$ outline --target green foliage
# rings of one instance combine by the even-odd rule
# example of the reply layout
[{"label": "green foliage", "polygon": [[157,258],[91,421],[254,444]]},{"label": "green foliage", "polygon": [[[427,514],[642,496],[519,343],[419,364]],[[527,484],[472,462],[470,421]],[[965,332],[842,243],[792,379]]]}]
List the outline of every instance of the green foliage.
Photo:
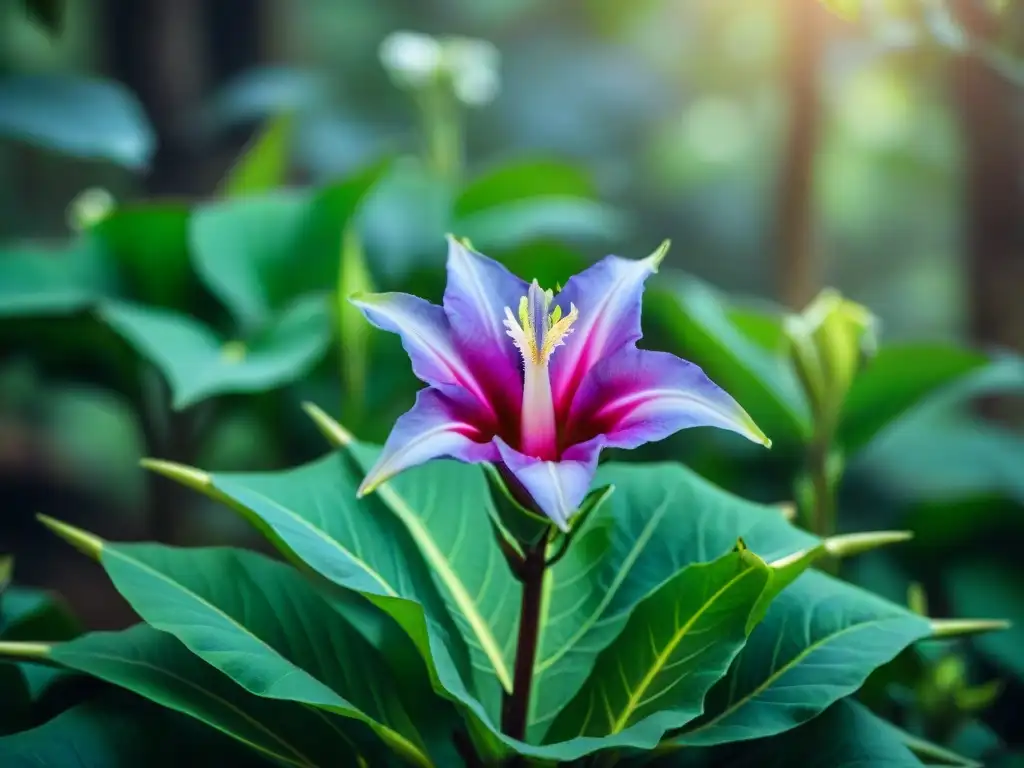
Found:
[{"label": "green foliage", "polygon": [[[990,705],[997,687],[977,682],[955,649],[938,665],[900,666],[920,642],[998,626],[937,621],[848,582],[843,558],[910,537],[902,531],[834,536],[851,506],[839,491],[847,465],[869,476],[883,511],[950,550],[971,524],[963,510],[1020,509],[1020,440],[962,414],[971,399],[1024,386],[1024,362],[948,345],[884,344],[870,358],[833,327],[814,337],[818,373],[833,376],[827,419],[784,312],[739,304],[689,276],[664,270],[648,286],[645,331],[696,364],[738,400],[775,443],[780,459],[752,458],[718,484],[679,464],[671,449],[652,448],[659,461],[604,463],[571,533],[554,535],[544,519],[525,512],[496,469],[438,460],[400,474],[363,499],[356,490],[382,449],[355,437],[316,407],[307,408],[338,451],[296,467],[270,472],[209,472],[153,458],[146,467],[236,512],[282,559],[240,549],[111,542],[48,517],[44,524],[97,562],[142,622],[125,630],[82,634],[61,606],[43,593],[11,587],[8,561],[0,566],[0,763],[124,766],[142,764],[410,765],[498,765],[519,755],[523,764],[902,766],[960,758],[928,740],[936,670],[954,670],[961,713],[973,717]],[[384,431],[413,394],[388,348],[367,334],[345,299],[370,285],[435,293],[444,231],[468,238],[519,273],[555,285],[587,263],[567,243],[616,241],[627,221],[599,199],[588,174],[560,160],[518,160],[471,175],[465,185],[437,178],[423,163],[382,160],[311,189],[287,189],[295,123],[285,115],[266,124],[220,186],[221,197],[204,203],[131,203],[87,219],[69,243],[12,246],[0,261],[0,320],[11,335],[27,320],[74,319],[125,342],[122,352],[151,365],[169,385],[167,403],[149,401],[134,378],[116,381],[142,413],[153,453],[195,464],[194,406],[230,395],[304,387],[319,394],[337,386],[311,376],[335,337],[342,357],[345,419],[362,435]],[[131,102],[104,84],[10,78],[0,83],[0,130],[60,151],[140,166],[151,151],[148,128]],[[1016,616],[1016,570],[998,564],[952,563],[941,579],[959,616]],[[890,681],[897,667],[923,725],[903,732],[855,700],[867,684]],[[794,525],[780,506],[751,502],[729,490],[748,469],[815,514],[827,503],[838,519],[804,515],[805,529]],[[1015,633],[980,637],[981,656],[1012,678],[1021,676]],[[536,627],[524,618],[528,557],[540,554]],[[261,414],[292,425],[297,407],[263,397]],[[525,675],[529,682],[521,734],[509,726]],[[118,103],[93,120],[81,117],[88,96]],[[64,701],[55,690],[83,683],[98,688]],[[698,465],[715,476],[730,443]],[[60,121],[33,122],[61,95]],[[534,656],[521,665],[526,638],[535,640]],[[888,688],[879,711],[893,710]]]},{"label": "green foliage", "polygon": [[63,154],[92,159],[103,159],[137,170],[147,166],[154,151],[155,137],[147,119],[134,95],[122,86],[113,82],[68,75],[24,74],[0,76],[0,136],[10,137]]}]

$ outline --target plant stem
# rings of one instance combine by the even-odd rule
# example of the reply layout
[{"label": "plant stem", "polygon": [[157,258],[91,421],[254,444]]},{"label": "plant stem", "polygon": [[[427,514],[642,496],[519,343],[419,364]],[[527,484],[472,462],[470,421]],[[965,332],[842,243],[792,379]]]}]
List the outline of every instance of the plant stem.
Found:
[{"label": "plant stem", "polygon": [[527,551],[519,574],[523,587],[512,693],[506,695],[502,713],[502,729],[504,733],[518,740],[525,739],[534,668],[540,629],[540,616],[543,598],[543,582],[546,569],[546,537],[537,546]]},{"label": "plant stem", "polygon": [[442,78],[425,87],[418,97],[419,105],[423,120],[423,129],[426,141],[427,159],[431,167],[440,178],[453,183],[457,182],[461,174],[463,162],[463,135],[459,105],[452,92],[450,84]]}]

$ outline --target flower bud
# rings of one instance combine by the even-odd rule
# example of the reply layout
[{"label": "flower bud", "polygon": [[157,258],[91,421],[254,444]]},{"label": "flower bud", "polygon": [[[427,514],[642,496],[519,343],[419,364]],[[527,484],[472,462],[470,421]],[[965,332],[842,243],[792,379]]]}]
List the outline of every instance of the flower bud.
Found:
[{"label": "flower bud", "polygon": [[865,307],[842,297],[839,293],[831,289],[826,289],[801,313],[787,318],[784,327],[790,346],[790,353],[817,420],[831,426],[837,417],[843,401],[865,357],[874,354],[876,343],[876,320]]}]

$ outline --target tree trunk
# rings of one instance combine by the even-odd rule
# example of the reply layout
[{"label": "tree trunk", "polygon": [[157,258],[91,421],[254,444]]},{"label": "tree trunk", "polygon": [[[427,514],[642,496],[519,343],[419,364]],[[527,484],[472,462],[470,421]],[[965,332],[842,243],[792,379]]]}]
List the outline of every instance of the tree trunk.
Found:
[{"label": "tree trunk", "polygon": [[[1024,351],[1024,165],[1024,128],[1019,113],[1020,89],[975,55],[962,55],[952,63],[952,88],[959,119],[963,150],[963,188],[965,217],[964,254],[969,293],[970,331],[975,341],[986,347],[998,347]],[[972,39],[985,43],[996,37],[996,21],[983,4],[974,0],[957,0],[955,7],[958,19]],[[993,405],[995,415],[1020,423],[1024,416],[1023,403]]]},{"label": "tree trunk", "polygon": [[823,44],[824,14],[818,3],[805,0],[781,0],[782,22],[787,40],[785,50],[788,57],[784,71],[784,82],[789,104],[789,123],[776,198],[778,297],[793,310],[801,309],[811,300],[821,285],[821,266],[817,244],[814,196],[815,159],[819,142],[821,109],[819,91]]}]

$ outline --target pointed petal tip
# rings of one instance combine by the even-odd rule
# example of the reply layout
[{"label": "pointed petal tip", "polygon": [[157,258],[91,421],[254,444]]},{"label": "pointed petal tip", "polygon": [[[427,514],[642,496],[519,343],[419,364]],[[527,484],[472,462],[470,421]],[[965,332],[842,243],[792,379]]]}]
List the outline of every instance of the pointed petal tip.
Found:
[{"label": "pointed petal tip", "polygon": [[104,545],[104,541],[98,537],[74,526],[63,522],[44,514],[37,514],[36,519],[55,534],[69,543],[84,554],[96,560],[100,558]]},{"label": "pointed petal tip", "polygon": [[665,239],[659,246],[645,261],[649,262],[653,272],[657,272],[661,264],[664,260],[671,246],[671,242],[669,239]]}]

